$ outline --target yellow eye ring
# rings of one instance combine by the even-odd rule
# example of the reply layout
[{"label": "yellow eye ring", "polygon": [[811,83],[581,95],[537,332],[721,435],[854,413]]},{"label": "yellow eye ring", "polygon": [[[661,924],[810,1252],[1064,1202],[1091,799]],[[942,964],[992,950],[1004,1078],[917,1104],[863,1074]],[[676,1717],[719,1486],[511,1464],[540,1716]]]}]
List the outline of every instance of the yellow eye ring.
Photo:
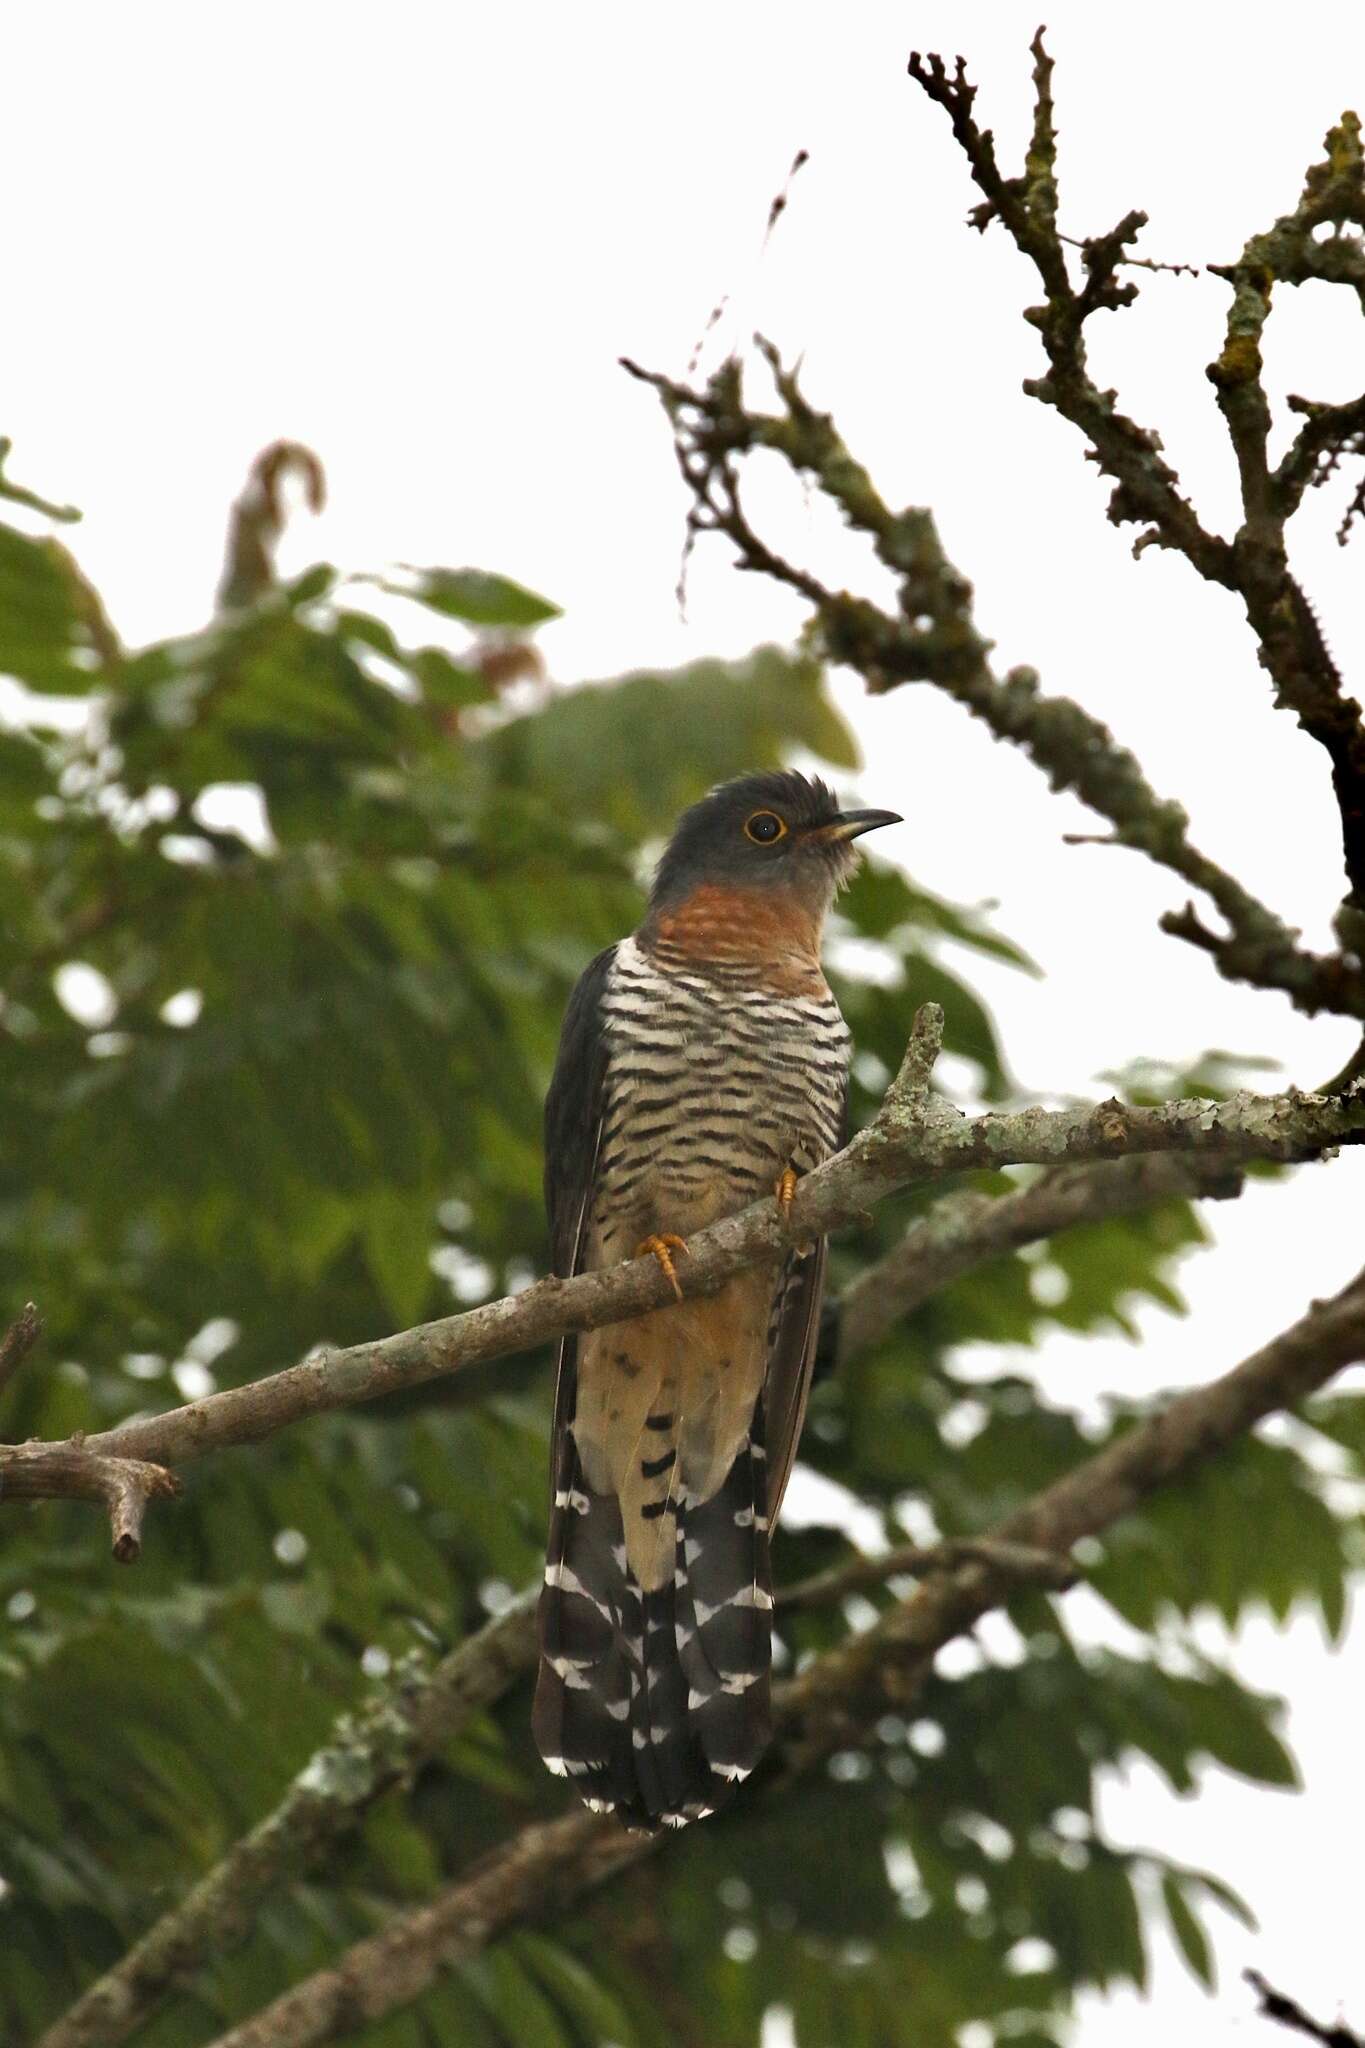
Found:
[{"label": "yellow eye ring", "polygon": [[744,831],[747,838],[759,845],[773,845],[787,834],[788,828],[784,820],[776,813],[767,809],[761,809],[752,814],[745,822]]}]

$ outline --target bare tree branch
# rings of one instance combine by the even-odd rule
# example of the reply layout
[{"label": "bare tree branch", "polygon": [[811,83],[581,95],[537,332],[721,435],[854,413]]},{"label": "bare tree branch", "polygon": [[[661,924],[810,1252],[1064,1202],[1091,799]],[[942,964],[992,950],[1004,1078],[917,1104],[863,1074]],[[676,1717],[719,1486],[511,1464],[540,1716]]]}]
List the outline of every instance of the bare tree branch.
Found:
[{"label": "bare tree branch", "polygon": [[1346,285],[1365,304],[1365,243],[1343,229],[1365,227],[1365,165],[1358,117],[1349,111],[1325,139],[1326,160],[1310,169],[1297,207],[1248,241],[1235,263],[1209,267],[1232,287],[1224,347],[1208,369],[1238,465],[1243,518],[1231,542],[1204,529],[1152,432],[1136,425],[1090,377],[1083,328],[1094,312],[1131,305],[1138,288],[1117,282],[1117,270],[1147,216],[1132,210],[1109,234],[1083,243],[1084,287],[1073,284],[1057,224],[1058,198],[1051,90],[1052,63],[1039,33],[1034,42],[1035,131],[1023,174],[1008,179],[998,167],[991,136],[974,118],[975,95],[960,58],[951,74],[939,56],[912,54],[909,75],[945,111],[983,199],[970,218],[981,229],[998,219],[1038,272],[1046,300],[1025,312],[1048,353],[1049,372],[1024,388],[1081,429],[1101,470],[1117,479],[1108,517],[1148,528],[1138,546],[1154,543],[1181,552],[1203,578],[1240,594],[1278,698],[1328,753],[1341,819],[1350,945],[1357,953],[1365,940],[1365,728],[1358,703],[1347,695],[1307,599],[1289,569],[1283,532],[1307,485],[1330,473],[1343,452],[1357,452],[1365,400],[1329,407],[1297,401],[1309,420],[1275,472],[1267,460],[1271,415],[1262,379],[1261,341],[1275,286],[1316,280]]},{"label": "bare tree branch", "polygon": [[[827,656],[860,672],[874,695],[906,682],[928,681],[955,699],[1000,738],[1022,749],[1046,775],[1052,788],[1069,790],[1114,826],[1113,843],[1141,852],[1211,898],[1230,930],[1207,947],[1225,977],[1280,990],[1307,1014],[1329,1011],[1365,1020],[1365,972],[1355,954],[1310,954],[1283,920],[1190,842],[1188,817],[1176,802],[1156,796],[1135,758],[1101,722],[1070,699],[1045,695],[1033,670],[1018,668],[999,678],[973,620],[970,582],[945,556],[931,512],[918,506],[891,511],[828,417],[814,410],[770,346],[759,342],[775,377],[783,410],[769,415],[743,406],[739,364],[725,362],[704,387],[692,388],[623,360],[627,372],[656,389],[672,425],[676,457],[693,497],[691,529],[723,533],[735,548],[740,569],[765,573],[795,589],[813,605]],[[767,546],[749,522],[741,496],[737,458],[764,449],[776,452],[798,473],[812,478],[897,579],[901,589],[894,614],[844,590],[835,591]]]},{"label": "bare tree branch", "polygon": [[1362,2048],[1361,2037],[1343,2024],[1327,2026],[1315,2020],[1290,1997],[1274,1989],[1258,1971],[1248,1968],[1243,1973],[1245,1979],[1257,1993],[1260,2000],[1259,2013],[1289,2029],[1306,2035],[1327,2048]]},{"label": "bare tree branch", "polygon": [[0,1447],[0,1501],[12,1502],[62,1498],[100,1503],[110,1516],[112,1557],[123,1565],[137,1562],[141,1552],[142,1523],[150,1501],[178,1493],[179,1479],[159,1464],[95,1450],[92,1440],[75,1437],[58,1445],[40,1443]]},{"label": "bare tree branch", "polygon": [[[633,1861],[664,1850],[673,1838],[629,1834],[611,1819],[576,1810],[556,1821],[526,1828],[418,1910],[396,1915],[389,1925],[221,2036],[212,2048],[307,2048],[336,2039],[416,1999],[447,1967],[480,1951],[517,1923],[549,1918]],[[1300,1321],[1213,1384],[1180,1397],[990,1530],[991,1545],[1028,1546],[1059,1557],[1082,1535],[1097,1535],[1155,1490],[1232,1442],[1268,1413],[1295,1404],[1346,1364],[1365,1358],[1365,1278],[1364,1273],[1330,1301],[1313,1305]],[[932,1579],[869,1629],[819,1658],[775,1694],[777,1782],[808,1770],[834,1749],[867,1740],[888,1703],[902,1709],[924,1684],[938,1649],[1005,1597],[1012,1575],[984,1555]]]},{"label": "bare tree branch", "polygon": [[960,58],[951,73],[940,56],[911,53],[909,75],[945,113],[983,199],[969,218],[980,231],[998,219],[1037,271],[1047,297],[1024,315],[1041,337],[1049,362],[1048,375],[1025,384],[1027,393],[1052,406],[1085,433],[1100,469],[1117,480],[1108,515],[1114,523],[1136,520],[1148,525],[1161,545],[1181,551],[1209,580],[1236,587],[1231,544],[1204,529],[1161,451],[1160,439],[1118,409],[1114,392],[1099,390],[1088,371],[1084,325],[1095,312],[1127,306],[1136,297],[1136,285],[1117,283],[1116,272],[1147,216],[1131,211],[1112,231],[1083,245],[1084,286],[1073,285],[1057,229],[1056,145],[1051,100],[1052,61],[1043,46],[1040,32],[1033,42],[1036,123],[1023,175],[1006,178],[996,160],[992,135],[977,124],[973,109],[976,93]]}]

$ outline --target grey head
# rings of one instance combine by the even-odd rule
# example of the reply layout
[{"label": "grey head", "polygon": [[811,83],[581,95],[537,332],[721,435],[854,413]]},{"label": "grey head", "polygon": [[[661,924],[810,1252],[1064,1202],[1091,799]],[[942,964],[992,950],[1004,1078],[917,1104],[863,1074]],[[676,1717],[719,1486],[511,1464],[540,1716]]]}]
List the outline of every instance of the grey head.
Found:
[{"label": "grey head", "polygon": [[706,885],[740,889],[767,888],[788,892],[819,917],[851,874],[858,858],[851,843],[865,832],[903,821],[895,812],[868,809],[842,810],[827,784],[794,770],[749,774],[720,785],[682,814],[656,871],[650,902],[650,913],[670,909]]}]

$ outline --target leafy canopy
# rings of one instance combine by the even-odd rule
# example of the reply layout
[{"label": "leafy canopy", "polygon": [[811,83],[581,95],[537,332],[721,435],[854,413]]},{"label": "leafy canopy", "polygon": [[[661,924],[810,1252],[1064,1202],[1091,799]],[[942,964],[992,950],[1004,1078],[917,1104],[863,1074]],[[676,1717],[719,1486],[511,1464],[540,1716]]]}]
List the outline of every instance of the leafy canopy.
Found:
[{"label": "leafy canopy", "polygon": [[[186,637],[125,652],[71,554],[40,528],[62,510],[19,492],[18,524],[0,526],[0,672],[18,682],[0,738],[0,1305],[41,1302],[48,1339],[2,1397],[0,1433],[56,1438],[259,1375],[321,1342],[348,1344],[517,1286],[544,1263],[538,1115],[564,1001],[585,960],[635,923],[647,861],[679,808],[719,777],[805,754],[847,774],[857,755],[810,659],[773,650],[566,690],[504,691],[487,636],[525,633],[555,608],[498,574],[438,568],[350,580],[323,564]],[[916,1718],[779,1801],[755,1793],[566,1924],[512,1936],[361,2037],[369,2048],[460,2043],[753,2042],[770,2003],[791,2007],[802,2044],[938,2041],[975,2018],[1017,2043],[1054,2041],[1077,1986],[1144,1977],[1139,1888],[1152,1873],[1189,1967],[1208,1979],[1207,1902],[1245,1910],[1216,1878],[1104,1839],[1095,1817],[1096,1773],[1139,1752],[1184,1790],[1208,1759],[1272,1786],[1294,1781],[1275,1708],[1202,1658],[1165,1654],[1193,1610],[1316,1603],[1332,1632],[1342,1624],[1346,1534],[1308,1463],[1287,1444],[1247,1441],[1210,1476],[1124,1524],[1093,1569],[1098,1593],[1148,1640],[1140,1655],[1097,1654],[1072,1640],[1059,1602],[1035,1592],[1014,1608],[1028,1658],[978,1655],[968,1676],[934,1681]],[[181,1505],[157,1512],[141,1568],[121,1574],[84,1508],[0,1509],[0,2038],[29,2039],[269,1808],[342,1714],[452,1643],[539,1569],[549,1392],[541,1358],[504,1364],[196,1466]],[[1187,1206],[1176,1204],[1057,1238],[1046,1291],[1029,1259],[1011,1256],[950,1287],[816,1392],[804,1458],[902,1534],[905,1506],[946,1535],[976,1530],[1092,1449],[1095,1432],[1035,1394],[1027,1364],[1050,1329],[1126,1329],[1141,1296],[1178,1309],[1172,1268],[1202,1234]],[[562,1796],[532,1756],[521,1688],[453,1741],[411,1789],[392,1791],[327,1867],[278,1892],[245,1939],[135,2036],[152,2048],[206,2041]],[[990,1016],[965,977],[974,954],[1029,965],[987,922],[874,863],[843,900],[832,957],[859,1051],[855,1116],[866,1116],[900,1057],[913,1003],[933,996],[983,1099],[1005,1100],[1012,1085]],[[784,1535],[778,1567],[790,1579],[844,1553],[837,1528]],[[905,1205],[836,1249],[838,1279],[895,1242]],[[856,1624],[857,1609],[800,1615],[785,1645],[797,1657]],[[1362,1404],[1338,1396],[1321,1412],[1344,1457],[1365,1459]],[[967,1343],[1008,1346],[992,1376],[961,1377],[954,1356]],[[868,796],[902,798],[889,763]]]}]

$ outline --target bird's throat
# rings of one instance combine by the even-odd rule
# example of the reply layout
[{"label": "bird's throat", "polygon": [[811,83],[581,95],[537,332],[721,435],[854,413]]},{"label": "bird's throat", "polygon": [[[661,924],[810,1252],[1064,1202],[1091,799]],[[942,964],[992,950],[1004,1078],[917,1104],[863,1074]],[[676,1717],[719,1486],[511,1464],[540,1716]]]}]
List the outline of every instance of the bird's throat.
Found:
[{"label": "bird's throat", "polygon": [[682,966],[723,979],[748,977],[781,995],[822,995],[826,988],[819,957],[823,917],[797,892],[772,887],[746,888],[729,884],[704,883],[686,897],[651,915],[638,934],[638,942],[661,967]]}]

